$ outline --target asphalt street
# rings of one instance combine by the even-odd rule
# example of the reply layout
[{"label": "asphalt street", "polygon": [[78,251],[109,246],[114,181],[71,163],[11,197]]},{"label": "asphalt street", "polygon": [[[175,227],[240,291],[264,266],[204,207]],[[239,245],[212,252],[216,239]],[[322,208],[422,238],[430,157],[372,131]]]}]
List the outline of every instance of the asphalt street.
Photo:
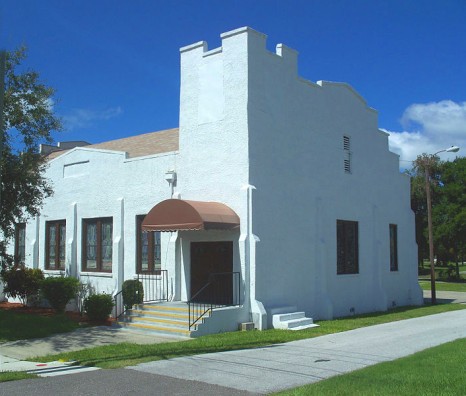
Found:
[{"label": "asphalt street", "polygon": [[252,393],[200,382],[183,380],[159,375],[123,369],[101,370],[71,375],[7,382],[0,384],[0,396],[37,396],[41,395],[68,396],[124,396],[136,395],[141,396],[193,396],[197,395],[214,396],[241,396],[254,395]]}]

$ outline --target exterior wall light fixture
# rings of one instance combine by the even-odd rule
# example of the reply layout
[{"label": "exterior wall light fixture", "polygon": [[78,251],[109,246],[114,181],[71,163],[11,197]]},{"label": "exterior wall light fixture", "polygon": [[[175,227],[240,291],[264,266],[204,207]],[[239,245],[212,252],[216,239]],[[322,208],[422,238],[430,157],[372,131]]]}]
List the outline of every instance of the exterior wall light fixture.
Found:
[{"label": "exterior wall light fixture", "polygon": [[170,170],[165,173],[165,179],[170,185],[175,184],[176,184],[177,175],[175,171],[171,170]]},{"label": "exterior wall light fixture", "polygon": [[165,180],[169,183],[171,190],[170,198],[171,197],[173,197],[174,189],[175,184],[176,186],[177,175],[175,171],[174,170],[170,170],[165,173]]}]

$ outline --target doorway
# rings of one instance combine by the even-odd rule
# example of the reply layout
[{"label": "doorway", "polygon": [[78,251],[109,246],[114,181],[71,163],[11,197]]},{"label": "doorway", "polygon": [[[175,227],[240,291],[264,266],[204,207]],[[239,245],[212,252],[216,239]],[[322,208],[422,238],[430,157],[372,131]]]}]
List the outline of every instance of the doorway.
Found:
[{"label": "doorway", "polygon": [[191,297],[197,302],[209,303],[221,305],[231,305],[233,300],[233,241],[218,241],[216,242],[191,242]]}]

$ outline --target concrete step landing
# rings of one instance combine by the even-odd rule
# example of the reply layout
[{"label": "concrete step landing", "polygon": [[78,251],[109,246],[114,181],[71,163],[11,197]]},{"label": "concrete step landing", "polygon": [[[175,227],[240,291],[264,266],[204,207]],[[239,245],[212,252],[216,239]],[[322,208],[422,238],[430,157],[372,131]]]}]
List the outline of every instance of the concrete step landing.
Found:
[{"label": "concrete step landing", "polygon": [[184,302],[163,302],[159,303],[148,303],[135,306],[124,315],[118,323],[122,327],[127,328],[133,331],[143,331],[165,336],[167,335],[187,337],[191,338],[196,329],[189,330],[189,313],[187,304]]},{"label": "concrete step landing", "polygon": [[[300,330],[319,326],[313,323],[313,319],[306,317],[304,312],[294,311],[296,312],[282,312],[272,313],[272,322],[273,328],[278,329],[296,330]],[[279,309],[275,311],[283,311]]]}]

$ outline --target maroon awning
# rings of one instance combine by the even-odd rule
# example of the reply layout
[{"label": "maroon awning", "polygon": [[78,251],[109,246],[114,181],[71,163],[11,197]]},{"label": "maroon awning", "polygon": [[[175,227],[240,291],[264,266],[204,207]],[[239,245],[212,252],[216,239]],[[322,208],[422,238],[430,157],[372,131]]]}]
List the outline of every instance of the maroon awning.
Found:
[{"label": "maroon awning", "polygon": [[142,227],[143,231],[166,231],[189,230],[207,230],[212,229],[231,230],[239,228],[240,220],[236,213],[230,208],[224,204],[217,202],[192,201],[176,199],[169,199],[159,203],[153,207],[145,217],[142,223]]}]

